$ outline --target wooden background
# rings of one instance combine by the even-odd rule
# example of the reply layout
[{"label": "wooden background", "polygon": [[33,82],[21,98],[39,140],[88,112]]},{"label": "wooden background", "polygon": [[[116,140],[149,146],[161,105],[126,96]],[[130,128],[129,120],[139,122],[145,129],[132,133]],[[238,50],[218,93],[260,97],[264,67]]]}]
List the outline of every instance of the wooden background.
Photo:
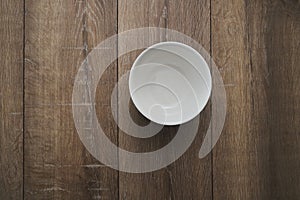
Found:
[{"label": "wooden background", "polygon": [[[300,199],[300,4],[299,0],[23,0],[0,0],[0,183],[0,199],[221,199]],[[210,103],[200,116],[201,125],[195,141],[185,154],[173,164],[156,172],[141,174],[129,174],[110,169],[97,161],[85,150],[77,135],[73,121],[71,99],[74,79],[80,64],[91,50],[105,38],[129,29],[147,26],[164,27],[180,31],[200,42],[210,53],[218,66],[224,81],[227,93],[228,109],[224,130],[212,153],[203,159],[198,159],[198,152],[210,119]],[[110,139],[121,147],[133,151],[146,151],[164,146],[176,133],[177,127],[165,127],[159,135],[145,141],[131,138],[120,131],[112,119],[109,95],[118,79],[129,68],[140,51],[135,51],[122,56],[108,68],[97,89],[97,100],[100,104],[96,108],[99,119]],[[144,124],[148,122],[132,107],[131,115],[137,123]]]}]

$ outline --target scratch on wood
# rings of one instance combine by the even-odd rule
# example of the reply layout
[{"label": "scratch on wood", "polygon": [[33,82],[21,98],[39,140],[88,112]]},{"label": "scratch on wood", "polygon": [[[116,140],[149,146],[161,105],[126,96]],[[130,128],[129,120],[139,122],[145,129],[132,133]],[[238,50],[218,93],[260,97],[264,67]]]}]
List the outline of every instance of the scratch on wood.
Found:
[{"label": "scratch on wood", "polygon": [[9,115],[22,115],[24,113],[20,112],[10,112]]},{"label": "scratch on wood", "polygon": [[99,164],[91,164],[87,165],[81,165],[82,167],[91,168],[98,168],[107,167],[105,165]]},{"label": "scratch on wood", "polygon": [[[87,46],[77,46],[79,47],[75,46],[62,46],[64,47],[60,47],[64,50],[87,50]],[[90,49],[94,50],[114,50],[114,48],[108,47],[95,47]]]},{"label": "scratch on wood", "polygon": [[25,63],[28,63],[34,66],[37,66],[39,64],[35,62],[28,58],[26,58],[24,59]]},{"label": "scratch on wood", "polygon": [[170,193],[172,198],[170,199],[175,199],[173,189],[173,177],[171,172],[167,167],[166,169],[167,174],[168,173],[170,185]]},{"label": "scratch on wood", "polygon": [[44,164],[44,167],[53,167],[57,168],[70,167],[77,167],[92,168],[99,168],[106,167],[105,165],[99,164],[95,164],[79,165],[74,165],[68,164],[64,165],[56,164],[46,163],[48,164]]},{"label": "scratch on wood", "polygon": [[71,191],[61,188],[62,187],[53,186],[55,187],[44,188],[36,190],[28,191],[25,192],[32,195],[34,195],[40,193],[48,192],[59,191],[65,192],[69,193]]},{"label": "scratch on wood", "polygon": [[97,104],[95,103],[83,103],[79,104],[65,103],[58,104],[60,103],[56,104],[34,104],[26,105],[26,107],[30,107],[43,106],[94,106]]},{"label": "scratch on wood", "polygon": [[84,47],[80,47],[79,45],[79,47],[73,46],[75,47],[69,46],[70,47],[66,46],[63,46],[62,49],[67,50],[84,50]]},{"label": "scratch on wood", "polygon": [[105,199],[100,195],[96,195],[91,198],[95,199]]},{"label": "scratch on wood", "polygon": [[91,49],[96,49],[100,50],[104,49],[102,50],[115,50],[115,48],[109,47],[96,47]]},{"label": "scratch on wood", "polygon": [[53,167],[57,168],[68,167],[72,167],[72,165],[64,165],[52,164],[46,163],[45,162],[44,167]]},{"label": "scratch on wood", "polygon": [[162,18],[167,19],[168,19],[168,15],[167,8],[165,5],[162,12]]},{"label": "scratch on wood", "polygon": [[39,190],[42,191],[46,192],[57,191],[64,191],[68,192],[69,191],[60,187],[49,187],[51,188],[46,188]]},{"label": "scratch on wood", "polygon": [[103,188],[99,187],[101,188],[88,188],[88,190],[93,191],[107,191],[110,189],[108,188]]},{"label": "scratch on wood", "polygon": [[62,165],[64,164],[58,164],[46,163],[45,162],[44,167],[53,167],[57,168],[70,167],[78,167],[93,168],[105,167],[107,166],[101,164],[97,164],[81,165],[74,165],[68,164]]}]

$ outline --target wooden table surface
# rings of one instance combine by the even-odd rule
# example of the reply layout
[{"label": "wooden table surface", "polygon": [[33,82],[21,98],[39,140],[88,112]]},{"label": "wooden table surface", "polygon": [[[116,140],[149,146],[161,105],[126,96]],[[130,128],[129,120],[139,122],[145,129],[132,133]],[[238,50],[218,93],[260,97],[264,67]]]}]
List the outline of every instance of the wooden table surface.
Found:
[{"label": "wooden table surface", "polygon": [[[300,199],[300,0],[294,0],[39,0],[0,0],[0,121],[0,199],[221,199]],[[200,128],[192,146],[174,163],[160,170],[149,173],[134,174],[122,172],[107,167],[92,157],[82,144],[76,131],[72,113],[72,92],[75,75],[81,63],[93,48],[108,37],[130,29],[149,26],[173,29],[188,35],[203,45],[219,67],[225,86],[227,98],[227,113],[225,125],[221,137],[211,153],[203,159],[198,159],[198,152],[209,124],[211,113],[211,102],[200,115]],[[148,139],[137,139],[129,136],[119,130],[112,117],[110,106],[110,94],[115,84],[125,71],[129,69],[141,50],[122,55],[106,71],[97,88],[97,116],[109,138],[116,144],[125,149],[136,152],[147,151],[160,148],[169,142],[175,135],[178,127],[165,127],[158,135]],[[146,124],[147,120],[140,115],[131,104],[131,115],[137,124]]]}]

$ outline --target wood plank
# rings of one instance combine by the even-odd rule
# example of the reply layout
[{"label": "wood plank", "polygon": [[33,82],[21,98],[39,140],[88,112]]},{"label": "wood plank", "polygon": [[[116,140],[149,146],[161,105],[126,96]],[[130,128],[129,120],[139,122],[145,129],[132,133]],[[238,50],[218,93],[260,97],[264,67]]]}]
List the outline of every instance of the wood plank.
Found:
[{"label": "wood plank", "polygon": [[23,1],[17,1],[3,0],[0,5],[0,47],[1,45],[0,54],[0,130],[0,199],[21,199],[23,195],[23,10]]},{"label": "wood plank", "polygon": [[[296,199],[299,186],[299,139],[297,116],[299,119],[298,105],[295,100],[298,96],[299,83],[297,86],[299,70],[295,67],[299,65],[299,60],[296,55],[300,44],[296,42],[299,35],[299,4],[285,1],[229,1],[212,1],[212,54],[222,74],[226,88],[228,105],[227,120],[221,137],[213,152],[213,195],[215,199]],[[282,46],[287,53],[282,53]]]},{"label": "wood plank", "polygon": [[[77,1],[70,0],[42,1],[26,0],[26,55],[25,78],[25,184],[25,199],[114,199],[118,197],[118,172],[108,168],[100,163],[91,156],[83,146],[75,129],[72,112],[72,94],[74,78],[81,63],[89,51],[105,38],[115,33],[116,13],[116,3],[112,1]],[[108,101],[105,95],[100,94],[112,88],[116,79],[116,69],[112,68],[104,81],[99,83],[97,102],[103,103]],[[102,125],[111,138],[116,138],[117,130],[114,126],[103,119]],[[97,111],[101,120],[108,111],[105,106],[98,106]]]},{"label": "wood plank", "polygon": [[[170,166],[154,172],[139,174],[120,173],[119,177],[120,181],[119,185],[120,199],[185,199],[196,199],[200,198],[209,199],[211,196],[211,177],[210,158],[209,156],[203,160],[199,160],[198,155],[201,143],[209,123],[209,114],[210,112],[209,105],[203,114],[198,136],[192,146],[184,156]],[[200,2],[194,1],[181,2],[179,1],[158,1],[154,0],[148,1],[142,1],[138,4],[134,1],[126,0],[128,1],[119,1],[118,27],[119,33],[126,30],[141,27],[147,27],[151,26],[172,28],[185,33],[203,44],[209,52],[210,37],[209,20],[210,15],[209,10],[209,1]],[[119,143],[120,147],[133,152],[143,152],[152,151],[160,148],[172,140],[178,129],[178,125],[171,127],[164,127],[163,130],[153,137],[146,139],[138,139],[127,136],[124,132],[120,130]],[[130,69],[134,61],[141,51],[134,51],[123,56],[118,60],[119,80],[125,72]],[[130,106],[131,112],[131,116],[136,123],[142,125],[146,125],[150,122],[142,116],[134,107],[131,102]],[[158,36],[157,41],[163,41],[166,36],[162,33]],[[141,44],[146,41],[147,43],[147,37],[137,41]],[[119,46],[119,53],[125,47]],[[195,10],[191,16],[189,10]],[[118,120],[127,120],[121,118]]]},{"label": "wood plank", "polygon": [[[261,174],[254,176],[256,170],[257,156],[260,152],[255,151],[256,140],[260,142],[259,132],[250,131],[253,125],[252,121],[251,94],[251,76],[250,61],[248,51],[245,2],[243,0],[235,1],[227,0],[229,1],[212,1],[212,55],[220,69],[226,87],[227,99],[227,117],[222,136],[213,151],[213,193],[214,199],[256,199],[258,194],[257,185]],[[260,112],[263,116],[264,109]]]},{"label": "wood plank", "polygon": [[[119,173],[119,199],[170,199],[168,172],[164,169],[154,172],[148,173],[134,174],[122,172]],[[164,1],[155,0],[145,1],[145,0],[137,2],[133,0],[126,0],[122,1],[119,1],[118,8],[118,32],[120,33],[124,31],[137,28],[153,26],[160,27],[165,27],[164,11],[166,6]],[[121,130],[119,130],[119,147],[134,152],[146,152],[158,148],[164,144],[166,139],[168,141],[169,136],[160,132],[156,136],[146,139],[140,139],[131,137],[127,135]],[[141,51],[140,49],[126,54],[119,58],[118,63],[118,75],[119,79],[125,74],[127,70],[130,70],[132,64]],[[139,125],[145,125],[150,122],[139,113],[131,102],[130,109],[132,119]],[[149,39],[145,37],[144,39],[135,39],[139,44],[143,44]],[[124,45],[119,45],[118,50],[120,52],[126,50]],[[124,123],[124,119],[119,117],[119,123]]]},{"label": "wood plank", "polygon": [[269,114],[268,119],[270,127],[270,169],[271,199],[299,199],[300,195],[300,128],[300,61],[300,1],[276,1],[271,4],[270,3],[266,17],[267,24],[266,39],[266,61],[269,74],[267,74],[269,85],[268,97],[269,107]]},{"label": "wood plank", "polygon": [[[171,181],[171,190],[173,194],[173,199],[212,199],[211,165],[211,154],[207,155],[205,158],[199,159],[199,151],[210,123],[211,115],[211,104],[209,102],[200,114],[199,129],[194,141],[191,146],[183,156],[181,157],[174,163],[168,167]],[[192,38],[204,47],[207,52],[210,52],[210,0],[204,0],[199,1],[189,0],[184,1],[176,0],[170,0],[168,3],[167,28],[176,30]],[[172,40],[172,37],[167,35],[167,40]],[[199,51],[201,49],[195,49]]]}]

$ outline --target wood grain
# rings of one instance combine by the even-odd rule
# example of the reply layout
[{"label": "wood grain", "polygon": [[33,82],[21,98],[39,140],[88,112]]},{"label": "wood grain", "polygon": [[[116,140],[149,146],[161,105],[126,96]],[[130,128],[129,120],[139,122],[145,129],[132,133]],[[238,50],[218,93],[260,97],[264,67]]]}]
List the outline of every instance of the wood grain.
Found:
[{"label": "wood grain", "polygon": [[[209,199],[211,196],[211,164],[209,156],[203,160],[199,160],[198,153],[203,138],[208,127],[210,110],[209,106],[202,114],[199,132],[198,136],[193,144],[193,148],[190,148],[180,159],[170,166],[157,171],[145,174],[130,174],[120,173],[120,181],[119,185],[120,195],[120,199],[196,199],[200,198]],[[172,28],[195,38],[198,42],[203,43],[209,52],[210,36],[210,27],[209,20],[210,16],[209,1],[204,1],[200,2],[194,1],[141,1],[139,5],[134,1],[119,1],[119,13],[118,28],[119,32],[135,28],[152,26]],[[138,152],[152,151],[161,147],[168,143],[173,138],[179,127],[174,127],[164,127],[162,131],[155,136],[149,139],[138,139],[126,136],[124,132],[120,131],[119,142],[120,147],[131,151]],[[141,51],[135,51],[120,58],[118,64],[119,74],[119,78],[128,70],[130,69],[133,62],[137,56]],[[139,124],[143,125],[147,124],[147,120],[136,110],[132,109],[131,117]],[[163,41],[168,35],[163,35],[158,36],[157,41]],[[147,38],[137,41],[142,44]],[[196,11],[190,15],[189,10]],[[121,118],[118,120],[126,120]],[[118,48],[124,48],[123,46]]]},{"label": "wood grain", "polygon": [[23,7],[23,1],[15,1],[5,0],[0,2],[0,87],[0,199],[21,199],[23,194],[23,112],[23,16],[24,12]]},{"label": "wood grain", "polygon": [[[151,173],[133,174],[120,172],[119,177],[119,199],[169,199],[171,195],[169,190],[170,182],[168,172],[164,169]],[[145,1],[145,0],[139,2],[132,0],[125,0],[123,1],[119,1],[118,8],[118,33],[131,29],[152,26],[165,27],[164,11],[166,6],[164,1],[156,0]],[[123,131],[119,130],[119,147],[129,151],[136,152],[150,151],[158,148],[164,144],[169,137],[161,132],[156,136],[146,140],[134,138],[126,135]],[[130,69],[133,62],[142,50],[137,50],[122,56],[118,61],[118,75],[119,80],[125,72]],[[140,125],[147,124],[148,122],[135,108],[135,107],[131,105],[131,117]],[[135,40],[141,44],[142,44],[149,39],[145,37],[146,38]],[[123,51],[126,46],[122,45],[118,45],[119,52]],[[127,120],[125,119],[119,118],[120,124],[122,120]]]},{"label": "wood grain", "polygon": [[[25,199],[115,199],[118,192],[118,173],[103,165],[91,157],[80,141],[74,126],[72,111],[72,93],[74,78],[81,63],[91,49],[101,41],[115,32],[116,6],[115,2],[109,1],[75,1],[71,0],[45,1],[36,1],[26,0],[26,45],[25,90]],[[101,85],[100,92],[111,89],[116,79],[116,69],[112,69],[111,73],[107,74],[106,80]],[[112,138],[116,138],[116,128],[105,120],[103,125]],[[99,95],[97,101],[101,104],[108,101],[105,95]],[[100,107],[102,114],[100,118],[104,118],[103,113],[108,112],[104,107]]]},{"label": "wood grain", "polygon": [[297,85],[299,70],[294,66],[299,66],[299,59],[296,55],[297,49],[299,55],[299,43],[296,38],[299,37],[299,3],[295,1],[212,1],[212,56],[216,61],[222,74],[226,88],[228,105],[227,120],[220,140],[213,152],[213,199],[296,199],[300,197],[298,192],[299,184],[299,122],[298,104],[294,102],[298,95],[299,84]]},{"label": "wood grain", "polygon": [[[258,192],[256,187],[262,173],[256,169],[257,157],[256,144],[255,140],[261,141],[259,132],[250,131],[253,125],[252,120],[251,76],[250,61],[248,51],[248,46],[245,7],[245,3],[243,0],[235,1],[227,0],[229,1],[212,1],[212,55],[220,69],[226,87],[227,99],[227,119],[220,139],[213,152],[213,195],[214,199],[256,199]],[[257,176],[253,175],[258,172]]]},{"label": "wood grain", "polygon": [[[212,199],[211,164],[211,154],[200,160],[198,156],[200,148],[209,126],[211,113],[210,101],[205,108],[200,114],[199,129],[194,141],[185,154],[181,157],[178,160],[168,167],[168,170],[170,175],[172,196],[173,199]],[[170,0],[168,3],[168,9],[167,28],[176,30],[192,38],[202,45],[207,52],[210,52],[210,0],[204,0],[199,1],[189,0],[183,1],[177,0]],[[167,35],[167,40],[172,40],[171,36]],[[199,51],[201,49],[195,49]],[[189,132],[185,133],[189,135]]]},{"label": "wood grain", "polygon": [[[300,199],[300,193],[300,91],[300,0],[219,0],[140,0],[64,0],[42,1],[31,0],[19,1],[1,0],[0,7],[0,174],[0,199]],[[135,174],[119,172],[104,165],[91,156],[80,141],[73,122],[72,105],[72,95],[74,78],[82,62],[98,43],[113,35],[130,29],[150,26],[174,29],[191,37],[200,43],[210,53],[218,66],[224,81],[227,95],[227,116],[223,132],[212,153],[202,159],[198,159],[198,153],[211,118],[211,102],[200,115],[200,127],[194,142],[184,155],[167,167],[151,173]],[[155,136],[145,139],[139,139],[129,136],[117,127],[111,114],[110,95],[116,83],[131,67],[133,62],[143,49],[120,55],[118,60],[110,65],[101,78],[97,88],[96,101],[96,112],[102,128],[110,139],[121,148],[135,152],[144,152],[156,150],[170,142],[178,130],[178,126],[166,126]],[[136,123],[143,126],[150,122],[138,112],[130,101],[130,115]],[[172,40],[172,36],[161,32],[154,38],[158,41]],[[115,50],[115,55],[128,47],[118,44]],[[136,41],[141,45],[149,39],[145,37]],[[124,123],[127,119],[117,118]]]},{"label": "wood grain", "polygon": [[270,181],[271,199],[299,199],[300,195],[300,141],[300,59],[300,1],[277,1],[269,5],[268,12],[266,19],[267,23],[266,40],[266,61],[269,73],[268,77],[269,85],[268,99],[269,105],[269,113],[268,122],[270,126]]}]

